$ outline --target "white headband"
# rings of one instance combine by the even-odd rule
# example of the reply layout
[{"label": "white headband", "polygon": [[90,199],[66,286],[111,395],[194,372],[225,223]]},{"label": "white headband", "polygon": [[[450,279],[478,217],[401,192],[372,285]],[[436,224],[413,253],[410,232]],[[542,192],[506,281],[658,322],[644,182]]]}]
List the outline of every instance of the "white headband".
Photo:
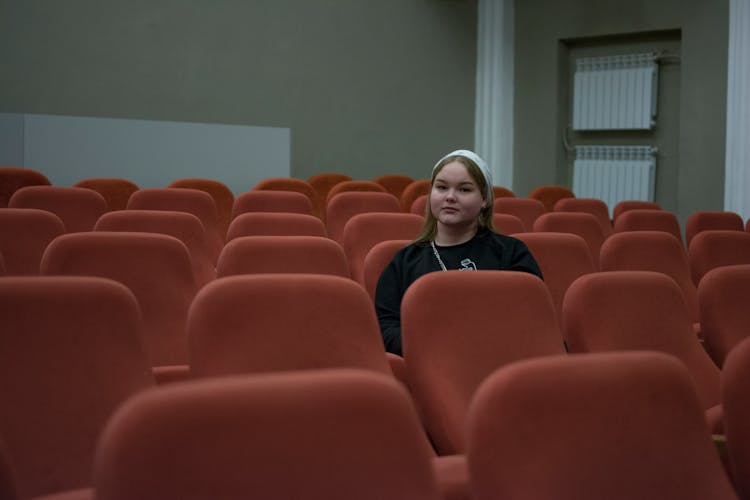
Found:
[{"label": "white headband", "polygon": [[434,176],[435,171],[442,162],[449,157],[458,156],[464,157],[475,163],[479,168],[483,175],[487,185],[486,199],[489,200],[493,199],[493,182],[491,173],[485,161],[475,153],[472,151],[460,149],[447,154],[437,162],[433,168],[432,173]]}]

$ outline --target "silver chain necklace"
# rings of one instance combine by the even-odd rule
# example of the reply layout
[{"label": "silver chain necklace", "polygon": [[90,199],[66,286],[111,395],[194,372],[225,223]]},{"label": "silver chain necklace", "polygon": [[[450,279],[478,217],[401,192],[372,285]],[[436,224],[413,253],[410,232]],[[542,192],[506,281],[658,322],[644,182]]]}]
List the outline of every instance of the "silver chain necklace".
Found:
[{"label": "silver chain necklace", "polygon": [[430,243],[434,254],[442,270],[443,271],[447,271],[447,269],[444,263],[441,258],[439,253],[435,245],[434,240],[431,240]]}]

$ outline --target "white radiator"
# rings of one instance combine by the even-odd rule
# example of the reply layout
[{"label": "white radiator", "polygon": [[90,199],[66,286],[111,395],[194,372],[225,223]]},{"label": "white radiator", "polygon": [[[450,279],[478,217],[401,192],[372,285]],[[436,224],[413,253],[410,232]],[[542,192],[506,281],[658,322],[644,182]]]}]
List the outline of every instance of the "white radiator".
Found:
[{"label": "white radiator", "polygon": [[648,146],[575,146],[576,155],[573,172],[573,191],[578,198],[599,198],[609,206],[611,216],[615,205],[622,200],[633,200],[654,201],[656,148]]},{"label": "white radiator", "polygon": [[573,130],[606,130],[651,129],[655,124],[658,83],[658,68],[655,54],[647,53],[602,57],[580,58],[575,61],[575,68],[573,98]]}]

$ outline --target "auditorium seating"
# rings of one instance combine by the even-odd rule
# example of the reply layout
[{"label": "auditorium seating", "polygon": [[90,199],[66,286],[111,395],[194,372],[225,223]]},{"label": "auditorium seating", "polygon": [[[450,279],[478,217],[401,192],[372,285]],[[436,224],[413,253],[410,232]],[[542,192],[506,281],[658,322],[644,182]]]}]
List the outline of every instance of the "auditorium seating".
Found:
[{"label": "auditorium seating", "polygon": [[718,267],[706,273],[699,283],[697,292],[701,321],[701,330],[704,340],[704,347],[718,366],[722,366],[727,356],[734,347],[750,335],[750,309],[747,302],[750,295],[750,264]]},{"label": "auditorium seating", "polygon": [[91,231],[99,217],[108,210],[107,203],[103,196],[93,190],[75,187],[43,186],[28,186],[15,191],[8,204],[9,208],[32,208],[44,210],[51,212],[58,216],[63,223],[65,231],[69,233]]},{"label": "auditorium seating", "polygon": [[25,186],[40,185],[51,185],[50,180],[42,173],[33,169],[13,166],[0,166],[0,208],[7,207],[10,199],[14,192]]},{"label": "auditorium seating", "polygon": [[153,233],[111,232],[97,232],[63,234],[49,244],[42,258],[40,269],[41,275],[96,276],[112,279],[126,285],[135,296],[141,309],[143,321],[143,337],[152,367],[187,364],[187,345],[185,327],[188,307],[196,291],[189,251],[181,241],[171,236]]},{"label": "auditorium seating", "polygon": [[181,178],[171,182],[167,187],[186,188],[201,190],[209,194],[213,199],[215,203],[219,228],[223,238],[226,234],[231,218],[234,201],[234,195],[227,185],[217,180],[204,178]]},{"label": "auditorium seating", "polygon": [[204,227],[213,262],[215,262],[224,243],[224,237],[219,226],[217,209],[213,198],[207,193],[201,190],[189,188],[145,188],[137,191],[131,195],[126,209],[133,210],[152,210],[181,211],[193,214],[200,220]]},{"label": "auditorium seating", "polygon": [[741,216],[735,212],[699,210],[690,214],[687,219],[685,225],[685,233],[686,243],[688,246],[695,235],[702,231],[709,230],[730,230],[745,231],[744,222]]},{"label": "auditorium seating", "polygon": [[671,212],[659,209],[632,209],[624,212],[615,219],[613,229],[615,233],[627,231],[664,231],[674,236],[677,240],[683,244],[682,232],[676,216]]},{"label": "auditorium seating", "polygon": [[111,413],[130,396],[154,385],[141,335],[141,319],[137,300],[125,286],[107,279],[92,277],[42,277],[0,277],[0,315],[3,325],[0,329],[0,395],[1,414],[0,430],[14,473],[19,498],[30,498],[89,487],[95,447],[100,433]]},{"label": "auditorium seating", "polygon": [[726,359],[722,373],[722,386],[721,395],[724,412],[724,422],[728,460],[730,473],[738,494],[742,500],[750,499],[750,399],[748,395],[750,391],[750,340],[745,339],[735,346],[729,353]]},{"label": "auditorium seating", "polygon": [[589,248],[595,269],[599,270],[599,256],[601,247],[606,238],[596,217],[588,213],[576,212],[549,212],[539,216],[534,223],[533,228],[533,232],[562,232],[575,234],[583,238]]},{"label": "auditorium seating", "polygon": [[635,200],[623,200],[616,204],[613,210],[613,222],[623,213],[630,210],[637,209],[652,209],[659,210],[663,208],[657,203],[649,201]]},{"label": "auditorium seating", "polygon": [[390,212],[394,213],[401,212],[397,198],[390,193],[361,191],[350,191],[337,194],[330,198],[326,210],[326,226],[329,237],[342,244],[344,228],[348,221],[356,214],[376,212]]},{"label": "auditorium seating", "polygon": [[267,235],[287,236],[301,235],[327,237],[327,232],[323,222],[318,218],[312,215],[292,212],[247,212],[237,216],[232,222],[227,233],[227,242],[239,237]]},{"label": "auditorium seating", "polygon": [[553,210],[560,212],[581,212],[588,213],[595,216],[601,227],[605,237],[609,237],[613,233],[612,223],[609,214],[609,209],[603,200],[595,198],[562,198],[555,203]]},{"label": "auditorium seating", "polygon": [[351,180],[349,181],[345,181],[338,183],[329,190],[326,199],[326,205],[338,194],[346,192],[376,192],[393,194],[380,184],[373,181]]},{"label": "auditorium seating", "polygon": [[334,172],[324,172],[322,173],[315,174],[307,178],[307,182],[314,188],[321,200],[325,200],[331,188],[340,182],[352,180],[352,177],[346,174]]},{"label": "auditorium seating", "polygon": [[370,297],[374,300],[378,281],[383,271],[391,261],[397,252],[408,245],[413,240],[405,239],[396,239],[378,242],[367,252],[363,264],[363,284]]},{"label": "auditorium seating", "polygon": [[431,189],[431,180],[427,179],[420,179],[412,182],[405,188],[401,196],[400,201],[402,211],[406,212],[410,212],[412,205],[416,199],[423,195],[428,195]]},{"label": "auditorium seating", "polygon": [[350,278],[347,259],[341,246],[331,239],[318,236],[246,236],[232,239],[224,248],[218,259],[216,271],[218,277],[242,274],[275,273],[308,273],[333,275]]},{"label": "auditorium seating", "polygon": [[556,185],[541,185],[533,189],[529,194],[528,198],[539,200],[544,205],[546,212],[552,212],[557,201],[564,198],[574,198],[575,196],[572,190],[564,186]]},{"label": "auditorium seating", "polygon": [[371,179],[385,188],[387,192],[388,192],[400,199],[406,187],[414,181],[412,177],[402,174],[384,174]]},{"label": "auditorium seating", "polygon": [[195,283],[199,287],[215,278],[216,273],[204,228],[200,220],[194,215],[190,213],[158,210],[121,210],[107,213],[101,216],[94,227],[94,231],[150,232],[172,236],[184,243],[190,254]]},{"label": "auditorium seating", "polygon": [[693,281],[697,287],[704,275],[714,268],[731,265],[750,264],[750,233],[730,230],[707,230],[699,233],[693,238],[688,249],[688,257]]},{"label": "auditorium seating", "polygon": [[543,282],[537,277],[528,273],[508,271],[486,271],[466,272],[454,271],[430,273],[421,277],[407,289],[402,302],[401,313],[402,339],[408,379],[431,439],[439,454],[449,455],[465,451],[464,433],[466,413],[475,390],[484,379],[500,366],[529,357],[564,353],[563,344],[551,297]]},{"label": "auditorium seating", "polygon": [[511,498],[573,500],[692,499],[736,499],[705,426],[700,403],[686,367],[675,357],[660,353],[640,351],[538,358],[519,362],[496,371],[480,385],[472,402],[467,419],[467,455],[474,498],[480,500]]},{"label": "auditorium seating", "polygon": [[508,198],[498,198],[494,200],[494,205],[493,209],[495,213],[501,213],[513,215],[519,218],[524,223],[525,231],[533,231],[533,225],[537,218],[547,211],[541,201],[529,198]]},{"label": "auditorium seating", "polygon": [[313,214],[325,221],[325,207],[326,199],[319,196],[316,190],[307,182],[301,179],[287,178],[266,178],[257,183],[252,190],[292,191],[302,193],[310,199],[313,209]]},{"label": "auditorium seating", "polygon": [[300,192],[290,191],[256,190],[258,191],[250,191],[240,194],[234,201],[231,218],[233,219],[242,214],[248,212],[282,212],[297,213],[313,215],[313,207],[311,199]]},{"label": "auditorium seating", "polygon": [[705,351],[696,337],[682,292],[675,281],[663,273],[647,271],[609,271],[585,275],[579,278],[569,287],[563,302],[563,322],[565,339],[570,353],[600,352],[630,350],[655,350],[676,356],[687,366],[698,392],[701,404],[706,411],[707,429],[717,432],[720,428],[719,370]]},{"label": "auditorium seating", "polygon": [[295,498],[390,500],[437,500],[441,498],[431,460],[431,451],[421,429],[417,413],[406,391],[389,377],[359,370],[322,370],[316,373],[298,372],[194,381],[140,394],[121,407],[104,432],[98,451],[94,481],[98,500],[167,499],[197,500],[254,498],[268,500],[285,500]]},{"label": "auditorium seating", "polygon": [[65,228],[58,216],[45,210],[26,208],[1,208],[0,213],[0,251],[3,255],[6,275],[39,275],[39,265],[46,246],[56,237],[65,233]]},{"label": "auditorium seating", "polygon": [[493,213],[493,224],[495,229],[502,234],[510,235],[516,233],[520,233],[525,231],[525,227],[522,221],[517,217],[513,215],[501,213]]},{"label": "auditorium seating", "polygon": [[123,210],[127,207],[127,203],[131,194],[139,189],[139,186],[130,180],[122,178],[87,178],[74,183],[74,187],[91,189],[99,193],[105,198],[108,207],[108,211]]}]

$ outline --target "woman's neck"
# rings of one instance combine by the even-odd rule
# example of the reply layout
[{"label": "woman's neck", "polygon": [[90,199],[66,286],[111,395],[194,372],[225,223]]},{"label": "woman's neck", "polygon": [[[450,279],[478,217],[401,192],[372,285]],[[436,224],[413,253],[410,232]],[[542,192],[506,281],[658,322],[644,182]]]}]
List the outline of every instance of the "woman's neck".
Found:
[{"label": "woman's neck", "polygon": [[437,232],[434,240],[437,245],[444,246],[452,246],[460,244],[470,240],[476,235],[478,229],[478,225],[476,222],[468,226],[448,226],[441,224],[438,221]]}]

